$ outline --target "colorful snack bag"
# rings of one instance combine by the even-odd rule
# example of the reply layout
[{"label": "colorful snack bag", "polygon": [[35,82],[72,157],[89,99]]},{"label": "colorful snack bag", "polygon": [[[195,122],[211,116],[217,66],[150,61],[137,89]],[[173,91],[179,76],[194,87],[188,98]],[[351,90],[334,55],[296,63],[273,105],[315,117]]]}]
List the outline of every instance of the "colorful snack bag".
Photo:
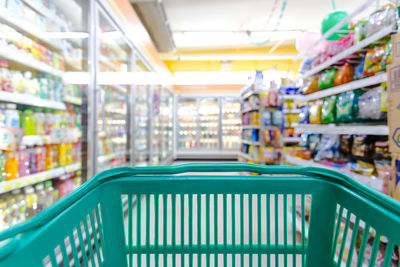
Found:
[{"label": "colorful snack bag", "polygon": [[380,64],[385,53],[386,45],[382,45],[384,46],[378,46],[372,49],[368,50],[366,56],[363,75],[366,76],[371,76],[380,71]]},{"label": "colorful snack bag", "polygon": [[319,82],[318,87],[321,89],[326,89],[332,87],[333,87],[335,78],[338,71],[336,68],[334,68],[323,72],[322,73],[319,78]]},{"label": "colorful snack bag", "polygon": [[343,66],[339,67],[334,81],[334,86],[338,86],[352,81],[353,80],[354,68],[351,64],[347,63],[346,62]]},{"label": "colorful snack bag", "polygon": [[321,114],[321,119],[322,123],[334,123],[336,120],[336,96],[330,96],[325,98],[324,97]]},{"label": "colorful snack bag", "polygon": [[310,124],[319,124],[321,123],[321,119],[322,101],[321,100],[313,101],[311,105],[310,103],[309,114],[309,118]]}]

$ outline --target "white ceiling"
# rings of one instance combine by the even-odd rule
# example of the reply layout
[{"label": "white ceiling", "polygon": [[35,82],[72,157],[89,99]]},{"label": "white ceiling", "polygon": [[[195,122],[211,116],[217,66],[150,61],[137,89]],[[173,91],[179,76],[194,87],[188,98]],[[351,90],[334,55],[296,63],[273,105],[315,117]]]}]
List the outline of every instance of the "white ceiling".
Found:
[{"label": "white ceiling", "polygon": [[[244,32],[245,30],[258,31],[270,31],[274,29],[278,19],[283,0],[279,0],[277,8],[267,28],[263,28],[273,4],[274,0],[164,0],[164,4],[171,28],[174,34],[175,43],[179,49],[200,48],[220,48],[240,46],[251,46],[251,43]],[[294,40],[302,30],[314,30],[319,31],[322,20],[325,15],[332,11],[331,0],[287,0],[287,4],[285,13],[279,27],[280,33],[275,33],[276,36],[272,36],[272,41],[283,40]],[[350,13],[367,0],[336,0],[336,7]],[[269,33],[263,32],[255,36],[253,41],[257,42],[264,40],[270,36]],[[370,13],[376,8],[373,4],[370,9],[363,14]],[[381,5],[388,1],[380,1]]]}]

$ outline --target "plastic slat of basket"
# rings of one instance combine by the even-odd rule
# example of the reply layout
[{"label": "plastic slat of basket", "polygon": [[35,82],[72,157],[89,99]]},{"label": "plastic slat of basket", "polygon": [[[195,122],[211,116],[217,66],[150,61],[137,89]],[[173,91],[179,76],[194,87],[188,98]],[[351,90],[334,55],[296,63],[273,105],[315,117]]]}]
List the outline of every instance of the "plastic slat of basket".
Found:
[{"label": "plastic slat of basket", "polygon": [[347,235],[349,227],[350,220],[351,214],[348,212],[346,217],[344,231],[343,233],[341,245],[339,253],[338,260],[339,263],[342,262],[343,255],[345,248]]},{"label": "plastic slat of basket", "polygon": [[[241,233],[240,241],[240,245],[243,250],[244,242],[244,202],[244,195],[242,194],[240,194],[240,221],[241,219],[240,226],[240,235]],[[241,262],[240,266],[243,266],[244,264],[244,257],[243,253],[240,254]]]},{"label": "plastic slat of basket", "polygon": [[336,221],[336,225],[334,233],[333,241],[333,245],[331,253],[333,255],[335,255],[337,244],[339,236],[340,230],[340,226],[342,219],[343,210],[343,206],[340,206],[338,216]]},{"label": "plastic slat of basket", "polygon": [[392,257],[394,249],[394,243],[390,241],[389,241],[388,245],[387,243],[385,258],[384,256],[384,261],[382,266],[385,267],[386,267],[390,266],[392,259]]},{"label": "plastic slat of basket", "polygon": [[371,254],[369,262],[369,267],[374,267],[375,265],[376,260],[379,248],[380,239],[381,237],[379,233],[376,233],[372,246]]},{"label": "plastic slat of basket", "polygon": [[348,250],[348,254],[346,266],[349,267],[351,266],[353,254],[355,249],[357,238],[359,227],[360,219],[357,217],[353,226],[352,236],[351,238],[350,245]]},{"label": "plastic slat of basket", "polygon": [[69,235],[70,245],[71,243],[71,249],[74,261],[74,265],[76,266],[80,266],[80,262],[79,260],[77,248],[75,242],[75,238],[73,237],[73,233],[72,231]]},{"label": "plastic slat of basket", "polygon": [[360,247],[357,262],[357,267],[361,267],[363,264],[364,257],[367,244],[369,235],[369,229],[370,227],[368,223],[366,223],[365,228],[364,227],[362,238]]},{"label": "plastic slat of basket", "polygon": [[97,233],[96,229],[95,224],[93,213],[93,211],[92,210],[89,214],[89,218],[92,230],[92,233],[94,237],[93,239],[94,239],[95,248],[97,253],[96,254],[99,265],[101,262],[100,247],[98,242]]},{"label": "plastic slat of basket", "polygon": [[88,261],[87,254],[85,248],[85,243],[83,239],[83,236],[81,228],[81,224],[79,222],[79,226],[75,229],[77,229],[77,232],[79,240],[80,248],[84,265],[84,266],[88,266]]},{"label": "plastic slat of basket", "polygon": [[[283,196],[283,223],[284,221],[283,228],[284,240],[284,244],[285,252],[287,249],[287,242],[288,244],[287,237],[287,201],[287,196],[285,193]],[[284,254],[284,266],[287,266],[287,254]],[[293,231],[295,231],[294,229]]]},{"label": "plastic slat of basket", "polygon": [[[274,210],[275,226],[274,224],[275,230],[274,228],[275,234],[275,248],[278,248],[279,240],[279,218],[278,214],[279,210],[279,196],[278,194],[274,194]],[[275,255],[275,263],[278,263],[279,261],[279,256],[277,252]]]},{"label": "plastic slat of basket", "polygon": [[137,230],[136,239],[136,246],[138,251],[137,256],[137,264],[138,266],[142,266],[141,263],[141,258],[142,260],[140,248],[141,248],[141,205],[141,194],[136,194],[136,211],[137,209],[136,224],[137,227],[136,232]]},{"label": "plastic slat of basket", "polygon": [[[236,217],[236,206],[235,204],[236,200],[236,196],[237,195],[233,194],[231,196],[231,224],[232,242],[232,247],[235,248],[236,246],[236,237],[235,232],[236,234],[236,223],[235,225]],[[236,266],[236,254],[233,254],[232,257],[232,266]],[[208,264],[207,266],[209,266]]]},{"label": "plastic slat of basket", "polygon": [[[257,232],[258,236],[257,237],[258,246],[260,249],[262,241],[261,224],[261,196],[262,196],[261,194],[257,194],[257,228],[258,226]],[[259,266],[262,259],[261,258],[262,255],[259,252],[258,257],[258,264]]]},{"label": "plastic slat of basket", "polygon": [[[132,220],[133,214],[132,216],[133,207],[132,202],[133,204],[132,195],[133,194],[129,194],[128,197],[128,244],[129,250],[133,247],[133,232],[132,234],[133,228],[133,218]],[[129,251],[129,267],[133,267],[133,253],[132,253]]]},{"label": "plastic slat of basket", "polygon": [[92,246],[90,244],[91,237],[89,231],[87,220],[87,219],[86,215],[83,221],[84,228],[87,242],[88,242],[88,247],[89,251],[90,259],[92,263],[93,266],[95,262],[94,253]]},{"label": "plastic slat of basket", "polygon": [[[305,232],[306,234],[305,227],[305,197],[303,193],[301,196],[301,224],[302,238],[301,236],[302,244],[302,248],[305,249],[305,245],[306,241],[305,240]],[[303,253],[302,256],[302,264],[305,265],[305,258]]]},{"label": "plastic slat of basket", "polygon": [[[270,222],[271,218],[270,214],[270,196],[268,193],[266,196],[266,228],[267,238],[266,236],[267,242],[267,248],[269,249],[271,245],[270,230]],[[270,266],[270,254],[267,254],[267,266]]]},{"label": "plastic slat of basket", "polygon": [[100,238],[100,242],[102,248],[103,247],[105,243],[104,238],[102,223],[101,222],[99,212],[99,208],[98,205],[95,209],[95,215],[98,227],[99,234]]},{"label": "plastic slat of basket", "polygon": [[[296,194],[293,194],[292,197],[292,239],[293,247],[296,248]],[[294,254],[293,257],[293,266],[296,266],[296,254]]]},{"label": "plastic slat of basket", "polygon": [[[214,225],[213,223],[214,229],[214,245],[215,249],[217,248],[218,244],[218,194],[214,194],[213,202],[214,208]],[[214,265],[217,266],[218,264],[218,255],[216,252],[214,255]]]},{"label": "plastic slat of basket", "polygon": [[[167,194],[163,194],[163,232],[163,246],[165,250],[167,247],[167,213],[168,215],[167,206]],[[167,258],[168,254],[164,252],[163,257],[163,266],[168,266],[167,263]]]},{"label": "plastic slat of basket", "polygon": [[[155,241],[154,241],[156,249],[157,248],[159,247],[159,202],[160,196],[159,194],[155,194],[154,197],[154,202],[155,218],[155,222],[154,237]],[[158,266],[159,264],[159,256],[157,253],[155,256],[155,266]]]},{"label": "plastic slat of basket", "polygon": [[[197,194],[196,203],[197,201],[197,245],[200,250],[201,242],[201,195],[199,194]],[[201,253],[198,253],[197,256],[197,264],[198,266],[202,266],[201,259]]]},{"label": "plastic slat of basket", "polygon": [[63,263],[65,267],[69,267],[70,265],[70,263],[66,248],[66,247],[64,242],[61,242],[60,247],[62,255]]},{"label": "plastic slat of basket", "polygon": [[[150,239],[150,194],[146,194],[146,202],[145,200],[146,208],[146,251],[147,249],[146,256],[146,265],[149,266],[150,264],[150,255],[149,251]],[[164,228],[166,231],[167,226],[165,224]]]}]

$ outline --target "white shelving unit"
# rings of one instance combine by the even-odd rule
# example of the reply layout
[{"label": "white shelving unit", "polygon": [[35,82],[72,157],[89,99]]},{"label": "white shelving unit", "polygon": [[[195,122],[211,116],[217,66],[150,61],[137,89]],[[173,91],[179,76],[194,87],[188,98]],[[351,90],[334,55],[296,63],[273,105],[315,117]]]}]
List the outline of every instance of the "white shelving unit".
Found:
[{"label": "white shelving unit", "polygon": [[352,124],[346,125],[322,124],[308,124],[306,125],[299,125],[294,127],[297,133],[309,132],[323,134],[348,134],[369,135],[388,135],[389,130],[387,125],[356,125]]},{"label": "white shelving unit", "polygon": [[293,101],[298,102],[315,100],[330,96],[339,94],[348,91],[365,87],[376,85],[381,83],[387,81],[387,72],[382,72],[384,73],[379,73],[373,76],[354,81],[338,86],[327,89],[322,90],[311,94],[305,95],[300,96]]},{"label": "white shelving unit", "polygon": [[4,45],[0,45],[0,57],[4,58],[11,61],[21,64],[27,67],[54,75],[54,76],[63,77],[63,72],[46,64],[33,58],[33,57],[26,53],[16,50]]},{"label": "white shelving unit", "polygon": [[361,50],[370,44],[373,43],[378,40],[394,31],[395,27],[395,25],[391,25],[384,28],[372,35],[360,42],[345,50],[338,54],[321,64],[310,70],[300,77],[301,78],[308,78],[316,74],[333,65],[339,61],[340,60],[346,58],[356,52]]},{"label": "white shelving unit", "polygon": [[53,12],[53,11],[46,7],[37,0],[23,0],[24,4],[25,3],[33,9],[45,17],[51,20],[64,27],[66,27],[66,22],[60,19],[58,15]]},{"label": "white shelving unit", "polygon": [[20,188],[37,183],[55,178],[60,177],[65,174],[73,172],[81,169],[81,163],[75,163],[69,165],[42,172],[19,178],[13,180],[0,182],[0,193],[3,193],[11,191],[15,189]]},{"label": "white shelving unit", "polygon": [[241,139],[241,142],[245,144],[252,145],[260,146],[261,144],[261,142],[259,141],[253,141],[249,140]]},{"label": "white shelving unit", "polygon": [[286,156],[286,161],[291,164],[301,166],[305,166],[316,167],[325,168],[337,171],[347,175],[357,181],[361,183],[378,191],[382,191],[383,189],[383,181],[379,179],[374,179],[374,178],[358,174],[352,172],[347,170],[328,166],[311,161],[302,159],[295,157],[290,156]]},{"label": "white shelving unit", "polygon": [[45,34],[44,35],[42,30],[41,30],[35,25],[31,23],[24,19],[22,19],[13,15],[13,13],[9,10],[5,8],[1,8],[0,11],[0,21],[1,21],[13,27],[14,28],[27,33],[35,37],[40,41],[60,51],[64,50],[63,49],[63,46],[61,42],[57,41],[57,39],[51,39],[47,38]]},{"label": "white shelving unit", "polygon": [[241,111],[242,114],[245,113],[252,111],[257,111],[261,108],[258,106],[254,107],[251,107]]},{"label": "white shelving unit", "polygon": [[297,137],[282,137],[282,141],[285,143],[296,143],[300,142],[301,138]]},{"label": "white shelving unit", "polygon": [[239,152],[239,156],[251,161],[260,161],[257,159],[255,159],[249,155],[245,153],[241,152]]},{"label": "white shelving unit", "polygon": [[242,125],[242,129],[260,129],[260,126],[258,125]]},{"label": "white shelving unit", "polygon": [[0,101],[13,103],[26,105],[45,108],[61,110],[66,110],[66,105],[62,102],[53,101],[49,100],[42,99],[38,97],[33,96],[26,94],[12,93],[8,92],[0,91]]}]

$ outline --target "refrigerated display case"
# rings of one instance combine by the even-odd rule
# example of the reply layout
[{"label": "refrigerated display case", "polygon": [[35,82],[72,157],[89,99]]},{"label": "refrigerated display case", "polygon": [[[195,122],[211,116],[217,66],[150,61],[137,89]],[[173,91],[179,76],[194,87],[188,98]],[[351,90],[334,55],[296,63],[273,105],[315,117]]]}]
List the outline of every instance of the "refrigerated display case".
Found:
[{"label": "refrigerated display case", "polygon": [[177,140],[176,149],[178,158],[235,158],[237,155],[237,149],[240,139],[240,121],[239,116],[240,108],[239,97],[227,95],[223,96],[203,96],[181,95],[177,97],[176,109],[177,119]]},{"label": "refrigerated display case", "polygon": [[[103,84],[99,81],[98,86],[100,94],[100,98],[97,107],[98,121],[97,119],[98,135],[98,139],[97,172],[111,168],[125,166],[127,162],[127,158],[129,154],[128,148],[129,116],[127,107],[130,90],[130,85],[108,84]],[[100,73],[127,72],[131,63],[131,56],[132,50],[121,32],[115,26],[103,10],[99,8],[99,43],[98,64]]]},{"label": "refrigerated display case", "polygon": [[0,211],[2,219],[0,223],[0,231],[31,218],[79,186],[86,175],[86,153],[81,153],[86,144],[87,137],[82,124],[87,112],[83,98],[87,91],[87,85],[80,85],[70,82],[65,82],[63,78],[66,72],[77,71],[89,71],[85,58],[88,48],[87,38],[77,39],[69,34],[75,31],[87,32],[87,8],[86,3],[59,0],[47,1],[0,1],[0,163]]},{"label": "refrigerated display case", "polygon": [[240,104],[237,98],[223,98],[221,102],[222,108],[221,106],[222,118],[222,145],[224,150],[239,150],[241,143],[240,137],[241,131],[240,106]]},{"label": "refrigerated display case", "polygon": [[152,145],[150,149],[150,165],[159,165],[161,156],[161,152],[162,148],[161,147],[162,143],[161,136],[161,126],[160,105],[161,89],[162,89],[160,85],[153,85],[151,89],[152,94],[151,105],[151,117],[152,121],[151,128],[151,143]]},{"label": "refrigerated display case", "polygon": [[171,161],[173,156],[173,94],[170,88],[165,86],[163,88],[160,100],[160,106],[161,128],[161,164],[164,165]]},{"label": "refrigerated display case", "polygon": [[134,128],[134,164],[137,166],[147,166],[149,159],[149,101],[148,97],[149,93],[149,86],[145,85],[138,85],[135,90],[134,121],[135,121]]}]

